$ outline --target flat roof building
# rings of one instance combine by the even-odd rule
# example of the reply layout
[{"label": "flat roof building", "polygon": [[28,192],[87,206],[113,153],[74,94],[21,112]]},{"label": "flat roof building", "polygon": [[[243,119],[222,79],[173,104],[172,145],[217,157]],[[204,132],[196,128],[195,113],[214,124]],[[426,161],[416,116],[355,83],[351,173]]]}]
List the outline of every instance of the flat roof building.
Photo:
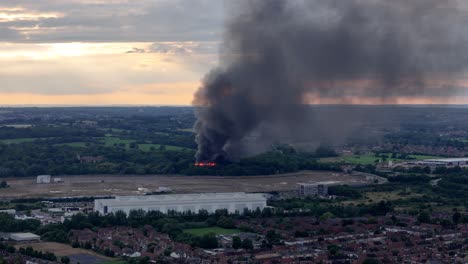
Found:
[{"label": "flat roof building", "polygon": [[461,167],[468,166],[468,158],[443,158],[441,159],[427,159],[417,162],[418,165],[427,166],[459,166]]},{"label": "flat roof building", "polygon": [[9,236],[11,240],[18,241],[36,241],[40,240],[40,236],[36,235],[32,233],[11,233]]},{"label": "flat roof building", "polygon": [[35,181],[39,184],[47,184],[51,182],[51,176],[49,175],[40,175],[38,176],[37,177],[37,181]]},{"label": "flat roof building", "polygon": [[16,214],[16,210],[14,209],[6,209],[4,210],[0,210],[0,213],[4,213],[12,215],[15,215]]},{"label": "flat roof building", "polygon": [[251,210],[262,209],[266,207],[266,197],[260,193],[252,193],[235,192],[231,193],[210,193],[188,194],[155,195],[137,196],[118,196],[113,199],[96,199],[94,210],[103,214],[114,213],[118,211],[122,211],[128,214],[131,210],[158,211],[165,213],[169,211],[186,212],[186,211],[197,212],[201,210],[205,210],[211,213],[219,209],[225,209],[230,213],[238,212],[242,213],[245,208]]}]

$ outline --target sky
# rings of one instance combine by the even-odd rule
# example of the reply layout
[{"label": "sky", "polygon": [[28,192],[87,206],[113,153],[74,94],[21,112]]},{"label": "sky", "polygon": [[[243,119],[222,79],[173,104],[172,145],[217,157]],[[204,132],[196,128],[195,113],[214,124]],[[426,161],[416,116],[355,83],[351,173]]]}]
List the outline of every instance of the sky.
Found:
[{"label": "sky", "polygon": [[[201,86],[201,80],[210,69],[218,65],[219,51],[229,7],[226,0],[22,0],[0,0],[0,105],[190,105],[195,91]],[[404,104],[450,103],[461,104],[468,103],[465,88],[454,97],[441,96],[401,97],[391,101]],[[304,100],[309,103],[341,103],[331,98],[318,100],[312,95]],[[382,101],[369,99],[351,98],[346,102],[376,104]],[[464,76],[455,82],[464,88],[468,82]]]},{"label": "sky", "polygon": [[224,20],[224,1],[200,0],[67,0],[62,1],[48,0],[1,0],[0,8],[0,105],[180,105],[190,105],[195,91],[200,85],[200,81],[205,73],[217,64],[219,43],[221,38]]}]

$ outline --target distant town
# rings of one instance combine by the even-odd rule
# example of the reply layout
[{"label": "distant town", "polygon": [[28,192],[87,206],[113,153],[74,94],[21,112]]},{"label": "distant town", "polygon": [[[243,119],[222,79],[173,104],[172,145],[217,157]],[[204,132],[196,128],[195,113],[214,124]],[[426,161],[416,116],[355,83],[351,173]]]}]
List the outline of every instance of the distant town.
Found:
[{"label": "distant town", "polygon": [[[449,109],[418,108],[408,112],[404,106],[387,113],[385,108],[375,107],[375,119],[370,117],[363,133],[344,142],[307,149],[297,142],[272,146],[267,152],[233,162],[218,163],[214,166],[195,166],[194,122],[193,109],[182,107],[144,107],[140,108],[46,108],[4,108],[0,117],[0,237],[0,261],[6,263],[284,263],[468,263],[467,169],[465,124],[458,121],[468,110],[455,108]],[[391,114],[414,125],[395,128],[378,117]],[[413,123],[429,111],[434,112],[431,131],[422,123]],[[448,113],[454,118],[449,122],[444,118]]]}]

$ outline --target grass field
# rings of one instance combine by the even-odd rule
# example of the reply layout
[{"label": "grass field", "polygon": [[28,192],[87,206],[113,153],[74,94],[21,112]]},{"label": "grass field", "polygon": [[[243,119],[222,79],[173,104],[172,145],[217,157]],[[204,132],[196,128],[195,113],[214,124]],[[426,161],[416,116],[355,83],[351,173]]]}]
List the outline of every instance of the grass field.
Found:
[{"label": "grass field", "polygon": [[29,124],[5,124],[7,125],[2,125],[2,127],[20,128],[29,128],[33,126]]},{"label": "grass field", "polygon": [[100,264],[125,264],[128,262],[121,260],[110,260],[112,261],[107,261],[99,263]]},{"label": "grass field", "polygon": [[190,132],[194,133],[195,132],[193,128],[185,128],[183,129],[177,129],[180,131]]},{"label": "grass field", "polygon": [[[158,144],[139,144],[138,146],[140,150],[145,151],[150,151],[152,146],[153,148],[158,149],[162,146]],[[166,150],[175,151],[182,150],[186,149],[186,148],[175,146],[168,145],[164,145]]]},{"label": "grass field", "polygon": [[240,233],[241,231],[237,229],[227,229],[219,227],[208,227],[206,228],[184,229],[183,231],[186,233],[188,233],[197,236],[202,236],[211,233],[223,235],[227,235]]},{"label": "grass field", "polygon": [[30,142],[40,139],[38,138],[18,138],[16,139],[6,139],[0,140],[0,142],[1,142],[5,144],[16,144],[21,143]]},{"label": "grass field", "polygon": [[415,191],[410,188],[402,189],[404,188],[400,188],[393,191],[371,192],[365,192],[362,198],[347,201],[341,202],[344,204],[351,204],[349,203],[358,204],[369,204],[382,201],[382,200],[387,201],[393,201],[401,199],[408,199],[414,197],[419,197],[424,195]]},{"label": "grass field", "polygon": [[78,147],[86,147],[86,143],[84,142],[68,142],[70,143],[65,143],[55,144],[58,146],[63,146]]},{"label": "grass field", "polygon": [[130,143],[132,143],[136,142],[136,140],[122,139],[121,139],[118,137],[114,137],[109,134],[106,134],[106,137],[102,138],[102,140],[106,146],[111,147],[117,144],[125,144],[126,148],[128,148]]}]

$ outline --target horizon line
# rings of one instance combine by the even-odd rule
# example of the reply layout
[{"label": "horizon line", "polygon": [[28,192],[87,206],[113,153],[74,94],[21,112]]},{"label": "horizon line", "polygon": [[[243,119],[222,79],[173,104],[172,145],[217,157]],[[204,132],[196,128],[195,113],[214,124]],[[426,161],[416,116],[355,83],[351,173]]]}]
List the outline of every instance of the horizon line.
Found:
[{"label": "horizon line", "polygon": [[[55,107],[60,108],[87,107],[204,107],[202,106],[196,106],[189,104],[88,104],[90,105],[84,104],[0,104],[0,108],[38,108]],[[309,106],[439,106],[443,106],[450,107],[459,106],[468,107],[468,103],[466,104],[449,104],[451,103],[443,104],[384,104],[386,103],[380,104],[329,104],[323,103],[325,104],[302,104]]]}]

